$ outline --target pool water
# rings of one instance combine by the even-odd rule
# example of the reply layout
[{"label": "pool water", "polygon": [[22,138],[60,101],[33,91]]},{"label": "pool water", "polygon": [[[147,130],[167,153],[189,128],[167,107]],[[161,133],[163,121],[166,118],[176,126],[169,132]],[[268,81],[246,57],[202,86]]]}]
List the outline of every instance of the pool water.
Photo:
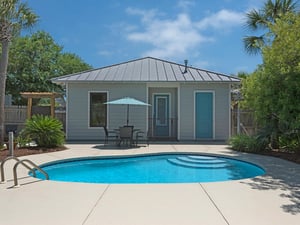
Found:
[{"label": "pool water", "polygon": [[[41,167],[49,174],[50,180],[70,182],[103,183],[182,183],[209,182],[235,180],[249,178],[264,174],[264,170],[256,165],[242,161],[227,158],[211,156],[184,154],[171,154],[163,155],[159,155],[109,158],[85,158],[54,162]],[[44,175],[37,172],[37,178],[44,179]]]}]

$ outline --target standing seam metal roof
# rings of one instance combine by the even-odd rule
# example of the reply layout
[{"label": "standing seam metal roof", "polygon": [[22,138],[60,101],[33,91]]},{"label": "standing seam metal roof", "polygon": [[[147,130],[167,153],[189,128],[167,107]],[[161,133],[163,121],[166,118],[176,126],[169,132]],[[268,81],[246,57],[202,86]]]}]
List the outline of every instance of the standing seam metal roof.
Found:
[{"label": "standing seam metal roof", "polygon": [[138,59],[122,63],[91,70],[63,76],[51,79],[52,81],[57,83],[80,82],[90,82],[94,81],[109,82],[181,82],[238,82],[241,80],[236,77],[210,71],[200,69],[189,66],[187,67],[187,71],[185,74],[185,65],[175,63],[151,57],[146,57],[144,58]]}]

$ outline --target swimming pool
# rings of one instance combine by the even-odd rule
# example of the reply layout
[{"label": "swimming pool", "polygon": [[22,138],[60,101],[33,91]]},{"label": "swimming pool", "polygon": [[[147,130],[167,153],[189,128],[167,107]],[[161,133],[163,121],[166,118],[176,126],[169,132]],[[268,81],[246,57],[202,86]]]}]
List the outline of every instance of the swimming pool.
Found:
[{"label": "swimming pool", "polygon": [[[190,154],[159,154],[157,155],[148,155],[101,158],[81,158],[49,163],[40,167],[49,174],[50,180],[70,182],[101,183],[183,183],[206,182],[224,181],[231,180],[236,180],[254,177],[266,173],[262,168],[256,165],[242,161],[228,158],[204,155]],[[37,172],[37,178],[44,179],[43,175]]]}]

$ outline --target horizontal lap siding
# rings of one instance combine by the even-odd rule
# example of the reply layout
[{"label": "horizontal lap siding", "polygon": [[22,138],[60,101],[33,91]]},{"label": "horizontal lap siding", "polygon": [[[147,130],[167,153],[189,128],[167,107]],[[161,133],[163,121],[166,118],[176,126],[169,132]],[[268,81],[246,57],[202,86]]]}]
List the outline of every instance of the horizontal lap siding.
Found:
[{"label": "horizontal lap siding", "polygon": [[[90,83],[88,84],[69,84],[68,95],[67,137],[68,140],[100,140],[104,138],[104,133],[103,128],[90,128],[88,119],[89,117],[89,108],[88,101],[90,92],[108,92],[108,101],[113,100],[127,96],[135,98],[142,101],[147,101],[147,97],[146,86],[142,84],[112,84]],[[109,129],[114,129],[126,124],[126,105],[108,105],[108,125]],[[129,120],[132,125],[144,131],[146,130],[147,112],[147,107],[143,106],[130,106]]]},{"label": "horizontal lap siding", "polygon": [[[108,92],[108,100],[113,100],[127,96],[135,98],[147,102],[147,91],[146,84],[122,83],[118,84],[114,83],[99,83],[77,84],[68,84],[68,94],[67,137],[68,140],[100,140],[104,138],[104,132],[102,128],[89,128],[88,118],[89,112],[88,100],[89,92]],[[195,132],[194,111],[195,91],[201,91],[206,90],[215,92],[215,139],[220,140],[227,140],[229,136],[230,117],[229,116],[230,111],[229,109],[230,105],[229,84],[194,84],[182,83],[179,89],[179,110],[180,116],[179,123],[179,140],[190,140],[194,139]],[[148,113],[148,107],[140,106],[130,106],[129,119],[129,123],[146,132],[147,126],[147,120],[153,110],[151,106]],[[108,105],[108,124],[110,130],[126,124],[126,106],[120,105]],[[151,100],[151,93],[159,91],[150,87],[149,94],[149,100]],[[177,105],[173,101],[176,101],[176,93],[171,93],[173,105]],[[169,89],[162,89],[165,91]],[[175,112],[178,110],[171,110]]]},{"label": "horizontal lap siding", "polygon": [[70,140],[75,140],[82,139],[82,129],[86,127],[87,127],[88,123],[87,117],[88,117],[87,113],[88,105],[87,93],[80,88],[79,85],[74,85],[70,84],[68,85],[67,106],[67,139]]},{"label": "horizontal lap siding", "polygon": [[218,85],[221,86],[217,89],[215,101],[216,108],[215,112],[215,116],[216,122],[215,120],[216,128],[216,134],[215,138],[218,140],[228,140],[228,139],[230,135],[230,91],[229,86],[228,84],[224,84],[222,85]]},{"label": "horizontal lap siding", "polygon": [[215,103],[214,107],[215,113],[214,123],[215,125],[214,129],[215,133],[215,140],[227,140],[229,136],[229,126],[230,122],[229,118],[229,84],[206,84],[208,83],[196,85],[194,84],[181,84],[180,89],[180,140],[191,140],[195,138],[195,101],[195,91],[214,91],[215,97]]},{"label": "horizontal lap siding", "polygon": [[181,85],[180,88],[180,117],[180,126],[179,139],[182,140],[190,140],[194,139],[194,99],[193,94],[194,96],[194,91],[196,87],[192,85]]},{"label": "horizontal lap siding", "polygon": [[[147,103],[147,96],[146,85],[138,84],[118,84],[116,85],[112,85],[109,89],[109,100],[113,100],[118,99],[124,97],[131,97]],[[117,128],[120,126],[126,125],[127,115],[127,105],[108,105],[108,126],[111,130]],[[144,131],[146,130],[147,118],[147,114],[148,106],[140,106],[130,105],[129,108],[129,125],[134,125],[134,127],[138,128]]]}]

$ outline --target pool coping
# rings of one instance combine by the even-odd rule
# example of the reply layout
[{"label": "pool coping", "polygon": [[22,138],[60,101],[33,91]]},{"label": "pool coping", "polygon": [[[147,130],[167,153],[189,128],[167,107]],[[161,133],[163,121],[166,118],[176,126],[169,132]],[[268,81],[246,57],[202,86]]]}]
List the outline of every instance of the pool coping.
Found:
[{"label": "pool coping", "polygon": [[[67,144],[68,150],[58,152],[27,156],[37,164],[69,158],[91,157],[95,156],[134,155],[149,153],[197,153],[221,156],[246,161],[260,166],[266,170],[266,175],[253,178],[234,181],[203,183],[179,184],[79,184],[49,181],[41,181],[27,176],[27,171],[20,168],[18,171],[22,179],[19,180],[21,188],[12,188],[13,183],[12,176],[7,174],[8,182],[0,185],[1,205],[0,203],[1,221],[6,224],[80,224],[84,225],[103,224],[219,224],[235,225],[242,224],[286,224],[295,225],[299,223],[300,215],[300,165],[277,158],[231,151],[226,145],[153,144],[134,149],[107,149],[100,144]],[[7,171],[13,165],[9,163]]]}]

